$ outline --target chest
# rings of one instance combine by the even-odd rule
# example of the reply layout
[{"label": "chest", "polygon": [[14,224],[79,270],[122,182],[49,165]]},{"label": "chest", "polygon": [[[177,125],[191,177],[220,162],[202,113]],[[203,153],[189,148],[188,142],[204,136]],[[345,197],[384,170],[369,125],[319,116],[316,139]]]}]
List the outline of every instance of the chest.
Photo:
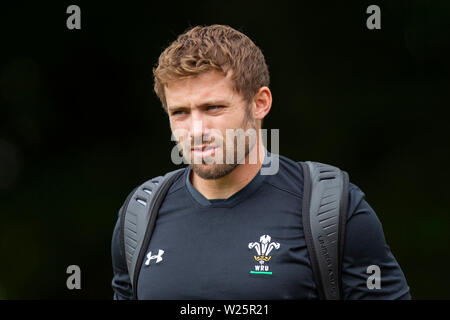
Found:
[{"label": "chest", "polygon": [[161,212],[150,242],[145,249],[145,256],[138,279],[138,299],[303,299],[316,298],[315,286],[302,228],[301,215],[298,210],[282,210],[274,208],[257,212],[240,208],[215,208],[218,210],[194,210],[188,208],[174,212]]}]

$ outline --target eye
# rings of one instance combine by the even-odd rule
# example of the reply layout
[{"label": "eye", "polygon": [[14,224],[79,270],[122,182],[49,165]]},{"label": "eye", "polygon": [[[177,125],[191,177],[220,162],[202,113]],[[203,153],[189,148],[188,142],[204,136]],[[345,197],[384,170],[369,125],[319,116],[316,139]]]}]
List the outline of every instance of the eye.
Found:
[{"label": "eye", "polygon": [[178,110],[180,111],[176,111],[172,112],[172,114],[173,116],[178,115],[179,115],[185,112],[186,111],[184,111]]},{"label": "eye", "polygon": [[210,110],[217,110],[223,108],[223,106],[208,106],[207,109]]}]

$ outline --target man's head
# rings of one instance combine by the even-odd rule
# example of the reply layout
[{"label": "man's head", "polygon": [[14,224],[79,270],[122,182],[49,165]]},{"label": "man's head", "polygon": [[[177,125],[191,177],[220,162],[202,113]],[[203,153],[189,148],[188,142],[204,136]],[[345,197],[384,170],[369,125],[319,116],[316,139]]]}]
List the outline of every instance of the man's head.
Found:
[{"label": "man's head", "polygon": [[[229,173],[238,165],[236,152],[238,148],[234,147],[234,152],[227,151],[241,139],[227,141],[226,129],[258,130],[264,117],[271,108],[271,94],[268,88],[269,82],[268,69],[261,51],[248,37],[230,27],[221,25],[213,25],[205,27],[194,27],[178,37],[160,56],[157,68],[153,70],[155,78],[155,91],[160,99],[169,117],[172,132],[182,130],[188,134],[180,135],[174,134],[185,157],[187,152],[205,159],[206,153],[195,153],[191,149],[196,146],[207,145],[219,147],[209,154],[223,159],[222,164],[191,164],[194,172],[204,179],[217,179]],[[244,139],[246,148],[244,157],[251,151],[255,144]],[[234,163],[225,163],[231,152],[235,157]]]}]

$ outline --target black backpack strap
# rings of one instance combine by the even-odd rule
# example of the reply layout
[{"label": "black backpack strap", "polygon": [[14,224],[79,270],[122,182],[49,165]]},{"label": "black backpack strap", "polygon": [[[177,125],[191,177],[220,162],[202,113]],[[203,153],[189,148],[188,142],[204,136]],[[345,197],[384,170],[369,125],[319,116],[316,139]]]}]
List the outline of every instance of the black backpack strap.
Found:
[{"label": "black backpack strap", "polygon": [[120,232],[122,249],[124,253],[133,290],[133,298],[137,299],[137,287],[136,289],[137,280],[145,253],[142,249],[150,240],[156,220],[159,209],[170,187],[175,179],[182,174],[184,168],[167,173],[166,175],[157,177],[147,181],[134,190],[128,197],[122,209],[121,216],[121,223]]},{"label": "black backpack strap", "polygon": [[304,177],[303,206],[302,210],[304,234],[320,299],[333,300],[343,299],[341,274],[346,222],[347,217],[348,195],[349,178],[347,173],[333,166],[316,162],[307,161],[299,163],[302,165]]}]

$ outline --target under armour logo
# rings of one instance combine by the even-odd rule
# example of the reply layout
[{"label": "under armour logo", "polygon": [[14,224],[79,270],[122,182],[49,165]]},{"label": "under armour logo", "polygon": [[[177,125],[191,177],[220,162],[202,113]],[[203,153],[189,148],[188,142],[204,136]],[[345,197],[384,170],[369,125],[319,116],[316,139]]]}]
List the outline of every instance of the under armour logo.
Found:
[{"label": "under armour logo", "polygon": [[151,260],[154,259],[156,259],[156,263],[158,263],[163,260],[162,255],[164,254],[164,250],[159,249],[158,254],[153,256],[151,250],[147,255],[147,262],[146,260],[145,265],[149,265]]}]

